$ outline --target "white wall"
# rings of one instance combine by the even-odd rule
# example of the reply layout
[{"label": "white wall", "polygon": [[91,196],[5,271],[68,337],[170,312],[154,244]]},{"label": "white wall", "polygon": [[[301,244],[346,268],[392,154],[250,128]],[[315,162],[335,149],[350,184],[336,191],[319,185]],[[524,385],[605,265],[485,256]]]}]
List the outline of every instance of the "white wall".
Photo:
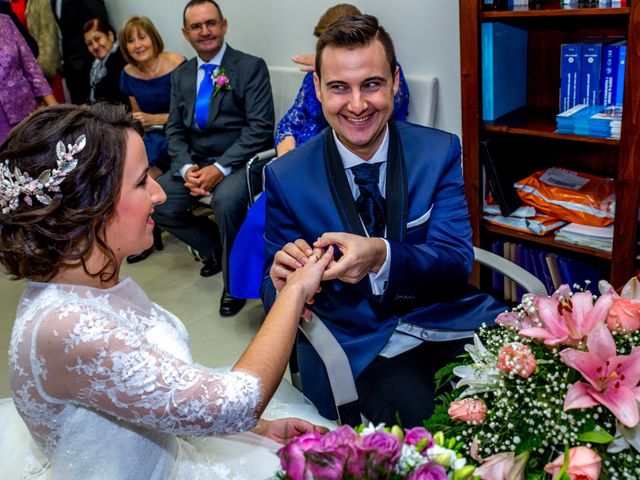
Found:
[{"label": "white wall", "polygon": [[[435,75],[439,80],[439,94],[436,117],[436,127],[461,134],[461,122],[459,32],[459,10],[457,0],[351,0],[361,11],[377,16],[393,38],[398,58],[406,73]],[[293,54],[313,52],[316,38],[312,35],[313,28],[322,13],[338,0],[219,0],[222,10],[229,23],[227,40],[233,47],[261,57],[271,66],[285,66],[292,65],[290,58]],[[119,28],[130,15],[147,15],[155,24],[164,39],[167,50],[179,52],[190,58],[194,52],[181,35],[182,11],[186,0],[106,0],[106,4],[115,27]]]}]

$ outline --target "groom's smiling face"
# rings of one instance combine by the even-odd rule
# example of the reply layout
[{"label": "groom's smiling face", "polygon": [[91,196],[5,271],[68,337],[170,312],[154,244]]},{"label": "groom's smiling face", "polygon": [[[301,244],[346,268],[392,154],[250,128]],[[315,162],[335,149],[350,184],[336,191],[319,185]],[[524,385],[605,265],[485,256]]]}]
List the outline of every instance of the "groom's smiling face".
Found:
[{"label": "groom's smiling face", "polygon": [[399,88],[399,76],[397,68],[393,75],[381,41],[375,40],[367,45],[347,48],[328,46],[323,49],[320,76],[314,75],[316,95],[321,103],[325,118],[336,133],[340,141],[352,152],[366,160],[371,158],[383,140],[387,123],[393,112],[394,105],[393,99]]},{"label": "groom's smiling face", "polygon": [[226,19],[222,18],[221,14],[214,4],[207,2],[208,3],[197,4],[190,7],[185,11],[184,20],[184,26],[182,30],[184,37],[196,51],[198,55],[202,60],[207,61],[211,60],[220,50],[224,43],[224,39],[227,29],[227,23]]}]

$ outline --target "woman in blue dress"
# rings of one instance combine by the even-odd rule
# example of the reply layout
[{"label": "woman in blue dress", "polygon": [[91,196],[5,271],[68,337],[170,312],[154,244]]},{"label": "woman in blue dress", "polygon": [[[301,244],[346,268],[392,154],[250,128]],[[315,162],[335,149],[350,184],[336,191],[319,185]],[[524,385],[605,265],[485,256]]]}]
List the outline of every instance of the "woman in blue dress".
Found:
[{"label": "woman in blue dress", "polygon": [[[293,105],[280,121],[277,127],[275,143],[278,157],[298,146],[301,145],[319,133],[328,126],[323,114],[321,105],[316,96],[313,78],[313,65],[315,61],[315,55],[302,55],[294,57],[294,61],[305,65],[303,70],[308,71],[304,78],[301,86]],[[314,35],[318,38],[332,23],[345,16],[356,15],[361,15],[360,9],[350,4],[338,4],[328,9],[321,17],[314,30]],[[400,81],[398,93],[394,96],[394,120],[405,121],[408,115],[409,95],[409,90],[401,68],[398,64]]]},{"label": "woman in blue dress", "polygon": [[156,28],[149,18],[142,16],[134,16],[127,21],[120,32],[119,37],[120,48],[127,63],[120,78],[121,91],[129,97],[134,117],[141,121],[146,130],[144,141],[150,165],[150,175],[157,179],[170,165],[164,128],[168,118],[171,84],[171,72],[184,62],[185,58],[175,53],[164,51],[164,44]]}]

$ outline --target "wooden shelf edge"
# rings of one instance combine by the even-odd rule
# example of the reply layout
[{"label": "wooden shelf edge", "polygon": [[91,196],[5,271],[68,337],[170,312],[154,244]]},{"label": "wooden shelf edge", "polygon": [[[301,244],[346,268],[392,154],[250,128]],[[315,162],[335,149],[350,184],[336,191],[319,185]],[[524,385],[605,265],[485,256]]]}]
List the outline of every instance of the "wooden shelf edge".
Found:
[{"label": "wooden shelf edge", "polygon": [[545,236],[540,236],[532,235],[517,231],[500,227],[483,222],[482,229],[486,232],[503,236],[522,240],[527,242],[541,245],[564,251],[585,255],[593,256],[609,261],[613,258],[611,253],[595,249],[556,241],[552,233]]},{"label": "wooden shelf edge", "polygon": [[495,19],[543,17],[587,16],[618,15],[628,15],[630,11],[629,7],[590,8],[561,8],[560,6],[557,8],[535,9],[529,10],[528,7],[516,8],[512,10],[494,11],[483,11],[479,14],[481,19]]},{"label": "wooden shelf edge", "polygon": [[504,125],[483,125],[482,129],[484,132],[488,132],[510,134],[549,138],[586,143],[593,143],[597,144],[618,146],[621,140],[615,139],[603,138],[587,136],[566,134],[557,133],[553,131],[515,127],[506,124]]}]

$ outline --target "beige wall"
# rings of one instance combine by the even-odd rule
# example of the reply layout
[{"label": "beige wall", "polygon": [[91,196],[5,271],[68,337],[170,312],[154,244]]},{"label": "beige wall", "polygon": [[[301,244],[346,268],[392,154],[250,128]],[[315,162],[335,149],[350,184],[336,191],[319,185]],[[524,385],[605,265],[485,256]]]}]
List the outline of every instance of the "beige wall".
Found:
[{"label": "beige wall", "polygon": [[[396,46],[398,58],[406,73],[432,75],[439,78],[439,94],[436,118],[436,127],[460,134],[461,126],[458,1],[452,0],[351,0],[363,12],[375,15],[390,33]],[[295,53],[313,52],[314,42],[312,31],[320,15],[330,6],[338,2],[326,0],[220,0],[221,7],[229,22],[227,40],[235,48],[263,57],[270,66],[291,65],[290,58]],[[115,27],[119,27],[130,16],[136,14],[149,16],[161,32],[168,50],[177,51],[189,57],[194,54],[180,33],[182,10],[186,1],[168,0],[105,0]]]}]

